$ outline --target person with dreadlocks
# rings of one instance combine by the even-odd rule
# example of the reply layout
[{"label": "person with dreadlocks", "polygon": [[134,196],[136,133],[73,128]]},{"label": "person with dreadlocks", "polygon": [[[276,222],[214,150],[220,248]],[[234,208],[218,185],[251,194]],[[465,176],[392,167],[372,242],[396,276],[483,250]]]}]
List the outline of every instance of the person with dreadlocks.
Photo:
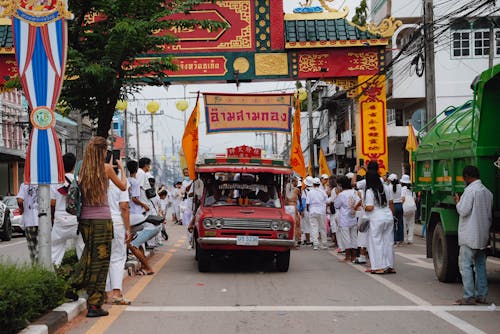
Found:
[{"label": "person with dreadlocks", "polygon": [[374,169],[368,168],[366,175],[366,182],[364,199],[365,211],[369,218],[368,241],[368,251],[370,259],[371,273],[374,274],[395,273],[394,264],[394,252],[393,215],[394,209],[391,188],[382,184],[378,171]]},{"label": "person with dreadlocks", "polygon": [[127,179],[121,160],[116,161],[121,177],[116,174],[113,168],[112,161],[106,162],[107,143],[104,137],[92,137],[87,145],[82,165],[78,177],[79,187],[82,197],[82,204],[79,222],[79,230],[82,235],[85,245],[82,255],[70,280],[72,286],[86,289],[88,296],[87,301],[88,317],[95,317],[106,316],[110,313],[101,308],[106,296],[105,287],[110,261],[111,247],[113,235],[113,225],[110,208],[108,202],[108,188],[110,179],[121,191],[127,190]]}]

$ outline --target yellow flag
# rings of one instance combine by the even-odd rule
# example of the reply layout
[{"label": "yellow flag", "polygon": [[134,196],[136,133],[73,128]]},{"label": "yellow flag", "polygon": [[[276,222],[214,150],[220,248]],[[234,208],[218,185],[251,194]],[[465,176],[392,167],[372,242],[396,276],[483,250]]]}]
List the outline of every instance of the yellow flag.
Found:
[{"label": "yellow flag", "polygon": [[301,128],[300,121],[300,103],[297,98],[296,110],[294,116],[293,133],[290,159],[290,163],[292,170],[305,179],[306,173],[306,169],[302,149],[300,141]]},{"label": "yellow flag", "polygon": [[322,149],[320,147],[319,158],[319,174],[321,175],[326,174],[331,177],[331,173],[329,167],[327,163],[326,158]]},{"label": "yellow flag", "polygon": [[196,104],[186,125],[184,133],[182,140],[182,146],[188,170],[190,179],[194,180],[196,177],[195,170],[195,166],[198,154],[198,129],[200,113],[199,106],[199,102],[197,98]]},{"label": "yellow flag", "polygon": [[415,180],[415,164],[412,160],[412,153],[416,150],[418,146],[418,142],[415,135],[413,128],[413,127],[410,123],[408,126],[408,135],[406,144],[405,148],[409,153],[410,176],[411,181],[414,182]]},{"label": "yellow flag", "polygon": [[308,165],[308,167],[307,172],[309,176],[313,176],[313,169],[311,160],[309,160]]}]

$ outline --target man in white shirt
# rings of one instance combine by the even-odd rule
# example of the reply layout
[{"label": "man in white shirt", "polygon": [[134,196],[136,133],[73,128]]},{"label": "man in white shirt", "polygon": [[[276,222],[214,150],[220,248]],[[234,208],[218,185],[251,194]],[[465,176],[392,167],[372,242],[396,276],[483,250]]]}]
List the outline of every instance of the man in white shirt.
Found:
[{"label": "man in white shirt", "polygon": [[464,293],[463,297],[454,303],[460,305],[488,304],[486,299],[488,293],[486,263],[486,251],[489,241],[489,233],[492,221],[493,196],[490,190],[483,185],[481,181],[478,168],[474,166],[466,166],[463,170],[463,177],[466,187],[462,196],[455,194],[456,208],[459,215],[458,237],[458,241],[460,249],[459,258],[459,267],[462,278]]},{"label": "man in white shirt", "polygon": [[122,293],[122,286],[124,270],[123,271],[127,256],[127,244],[131,238],[129,214],[129,195],[127,190],[122,191],[110,180],[108,190],[108,203],[110,210],[113,223],[113,237],[108,275],[106,281],[106,286],[105,290],[108,294],[108,298],[112,304],[121,305],[129,305],[130,301],[125,298]]},{"label": "man in white shirt", "polygon": [[76,253],[79,260],[84,249],[84,243],[81,234],[78,233],[78,222],[77,217],[66,212],[66,201],[68,188],[74,179],[74,170],[76,162],[76,156],[72,153],[67,153],[62,157],[65,171],[65,184],[51,185],[50,189],[52,221],[53,223],[51,235],[52,263],[56,266],[60,266],[66,250],[67,242],[71,240],[76,249]]},{"label": "man in white shirt", "polygon": [[[127,162],[127,168],[129,172],[130,176],[128,179],[129,187],[129,197],[130,217],[131,225],[136,225],[144,221],[145,217],[145,213],[150,210],[149,205],[141,201],[141,192],[140,185],[136,177],[138,172],[138,165],[137,161],[131,160]],[[144,178],[145,176],[143,169],[141,174],[144,173],[141,177]]]},{"label": "man in white shirt", "polygon": [[150,188],[151,188],[147,175],[147,174],[151,169],[151,159],[147,158],[148,157],[144,157],[139,159],[137,173],[135,177],[140,188],[140,198],[141,202],[146,203],[148,203],[148,199],[146,195],[146,190]]},{"label": "man in white shirt", "polygon": [[36,264],[38,261],[38,185],[29,185],[22,182],[17,196],[17,200],[22,218],[25,234],[32,264]]},{"label": "man in white shirt", "polygon": [[[309,217],[311,228],[311,237],[313,244],[313,249],[318,251],[318,245],[322,249],[327,249],[326,243],[327,239],[325,222],[326,220],[326,205],[328,198],[325,192],[319,188],[321,183],[319,178],[313,178],[313,188],[309,192],[307,196],[306,202],[306,206],[309,213]],[[319,245],[318,236],[318,231],[321,236],[321,245]]]}]

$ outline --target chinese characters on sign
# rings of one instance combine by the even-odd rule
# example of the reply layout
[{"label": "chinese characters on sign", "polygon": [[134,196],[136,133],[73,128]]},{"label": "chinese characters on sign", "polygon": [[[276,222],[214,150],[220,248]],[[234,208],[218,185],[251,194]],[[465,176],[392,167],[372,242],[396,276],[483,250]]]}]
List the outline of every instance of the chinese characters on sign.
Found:
[{"label": "chinese characters on sign", "polygon": [[249,146],[243,145],[244,146],[240,146],[232,148],[227,148],[227,158],[261,158],[261,156],[262,150],[258,148],[254,148]]},{"label": "chinese characters on sign", "polygon": [[386,103],[385,76],[378,76],[376,79],[371,76],[359,76],[360,89],[362,90],[362,94],[359,99],[360,107],[360,147],[357,148],[358,154],[358,158],[362,158],[367,162],[375,159],[379,164],[379,173],[386,173],[388,164],[387,143],[386,116]]},{"label": "chinese characters on sign", "polygon": [[204,93],[207,128],[207,133],[227,132],[236,131],[271,131],[290,132],[291,122],[290,118],[292,99],[292,94],[253,94],[249,95],[233,94],[224,94]]}]

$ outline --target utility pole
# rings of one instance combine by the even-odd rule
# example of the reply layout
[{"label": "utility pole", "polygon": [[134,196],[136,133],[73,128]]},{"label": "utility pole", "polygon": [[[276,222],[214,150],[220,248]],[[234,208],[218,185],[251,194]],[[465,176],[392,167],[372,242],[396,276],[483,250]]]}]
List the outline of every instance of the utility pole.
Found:
[{"label": "utility pole", "polygon": [[490,19],[489,39],[489,64],[488,68],[492,68],[493,67],[493,63],[495,51],[495,40],[494,23],[491,17]]},{"label": "utility pole", "polygon": [[124,128],[123,132],[124,136],[124,150],[125,158],[128,162],[129,157],[128,156],[129,152],[128,135],[128,125],[127,112],[127,108],[125,108],[124,111]]},{"label": "utility pole", "polygon": [[138,117],[137,106],[135,109],[135,122],[136,136],[137,154],[137,162],[140,158],[140,154],[139,139],[139,126]]},{"label": "utility pole", "polygon": [[156,165],[155,150],[154,135],[154,114],[151,114],[151,132],[152,150],[152,157],[153,171],[153,175],[155,175],[157,174]]},{"label": "utility pole", "polygon": [[433,4],[433,0],[424,0],[424,32],[425,54],[425,74],[426,96],[426,123],[429,123],[436,115],[436,97],[435,74],[434,44],[434,23]]},{"label": "utility pole", "polygon": [[310,163],[314,170],[315,163],[314,162],[314,133],[313,128],[312,107],[312,93],[311,82],[312,81],[308,80],[306,81],[307,101],[308,121],[309,139],[309,155]]}]

